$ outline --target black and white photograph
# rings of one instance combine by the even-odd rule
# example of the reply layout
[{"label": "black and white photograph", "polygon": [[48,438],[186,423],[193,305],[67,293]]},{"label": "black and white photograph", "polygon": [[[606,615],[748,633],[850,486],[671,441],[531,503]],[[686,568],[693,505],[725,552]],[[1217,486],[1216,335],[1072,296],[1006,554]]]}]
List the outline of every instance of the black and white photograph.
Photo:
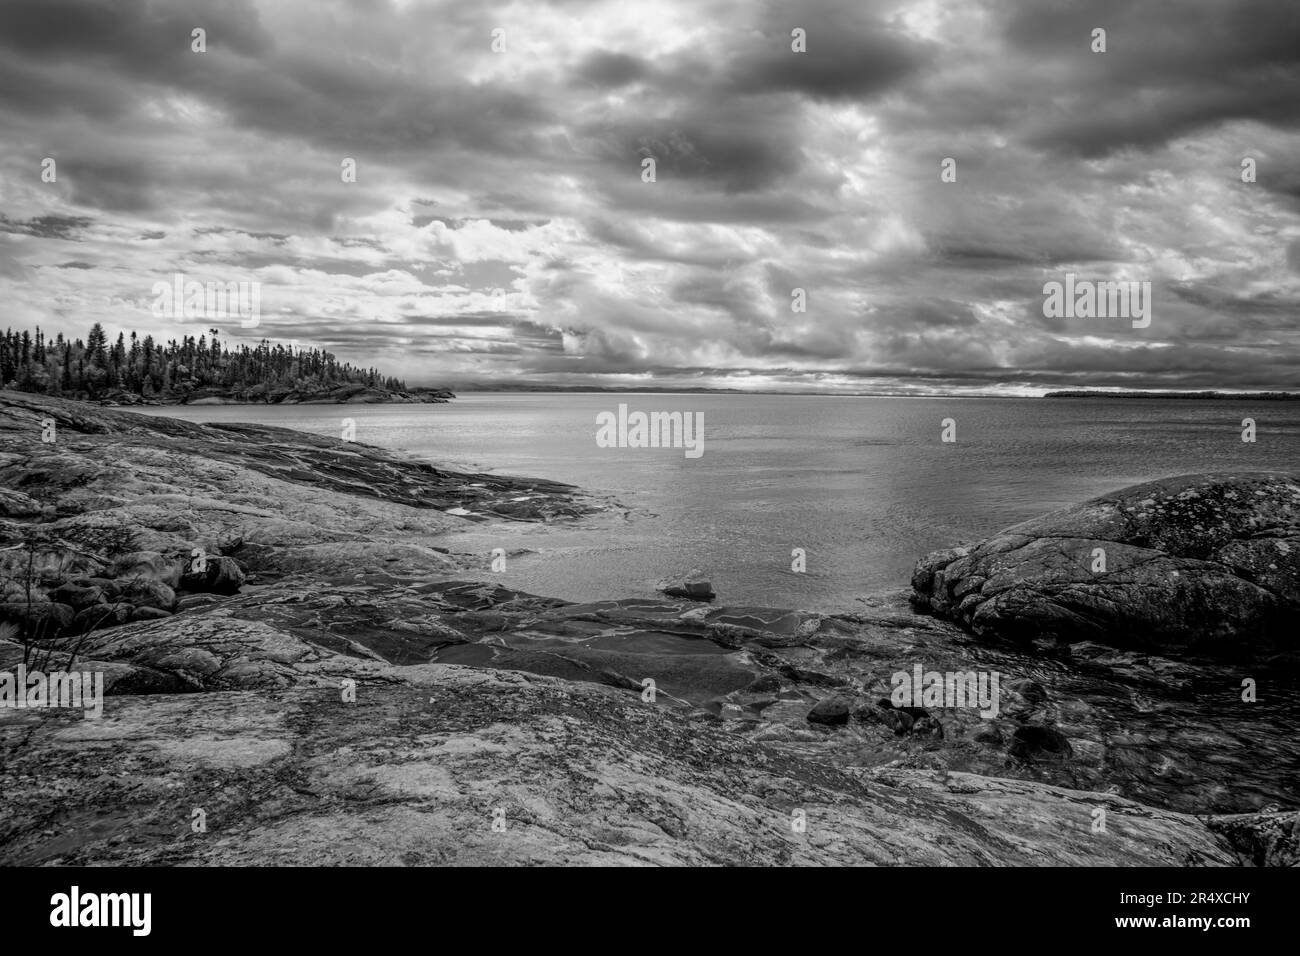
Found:
[{"label": "black and white photograph", "polygon": [[[0,875],[41,871],[63,888],[29,922],[147,937],[150,899],[66,873],[227,871],[229,885],[273,867],[372,870],[400,867],[959,868],[1230,870],[1203,897],[1167,875],[1086,908],[1112,938],[1178,928],[1230,945],[1250,938],[1253,899],[1233,873],[1300,866],[1300,5],[1273,0],[0,0]],[[1048,893],[1031,871],[1017,893]]]}]

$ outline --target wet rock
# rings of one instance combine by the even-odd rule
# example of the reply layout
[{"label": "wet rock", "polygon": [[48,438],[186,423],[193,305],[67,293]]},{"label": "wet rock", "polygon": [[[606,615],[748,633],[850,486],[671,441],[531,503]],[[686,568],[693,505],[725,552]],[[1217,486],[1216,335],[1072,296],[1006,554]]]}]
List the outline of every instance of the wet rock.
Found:
[{"label": "wet rock", "polygon": [[790,664],[783,664],[778,667],[778,673],[788,681],[822,687],[840,687],[845,686],[849,683],[847,679],[837,675],[820,672]]},{"label": "wet rock", "polygon": [[1059,731],[1054,728],[1038,724],[1022,724],[1014,730],[1008,751],[1011,756],[1023,760],[1030,760],[1040,756],[1063,757],[1070,755],[1071,747],[1068,739]]},{"label": "wet rock", "polygon": [[1037,705],[1045,702],[1048,694],[1042,684],[1035,680],[1028,678],[1023,678],[1010,681],[1002,685],[1006,689],[1011,691],[1019,696],[1027,703],[1031,705]]},{"label": "wet rock", "polygon": [[816,704],[809,712],[807,716],[807,722],[826,725],[842,725],[848,722],[852,703],[842,698],[829,698]]},{"label": "wet rock", "polygon": [[1257,652],[1297,653],[1294,622],[1300,614],[1300,479],[1286,474],[1216,474],[1183,476],[1138,485],[1012,527],[976,545],[933,553],[918,562],[912,581],[917,606],[958,622],[977,633],[1027,641],[1089,642],[1245,658]]},{"label": "wet rock", "polygon": [[1047,700],[1046,690],[1040,682],[1027,678],[1005,682],[1001,690],[1000,713],[1006,716],[1015,716],[1023,720],[1031,719],[1043,706]]},{"label": "wet rock", "polygon": [[629,690],[642,691],[642,685],[638,682],[612,669],[607,668],[600,671],[600,677],[602,681],[610,686]]},{"label": "wet rock", "polygon": [[717,596],[711,584],[700,570],[693,569],[684,574],[662,580],[657,586],[657,590],[671,597],[678,597],[701,601],[711,601]]}]

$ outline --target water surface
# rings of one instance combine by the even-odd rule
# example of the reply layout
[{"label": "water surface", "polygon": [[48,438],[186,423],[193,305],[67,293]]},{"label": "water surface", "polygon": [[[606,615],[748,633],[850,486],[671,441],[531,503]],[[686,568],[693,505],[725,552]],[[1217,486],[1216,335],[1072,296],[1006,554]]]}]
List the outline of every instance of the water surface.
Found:
[{"label": "water surface", "polygon": [[[978,539],[1015,522],[1138,482],[1187,472],[1300,469],[1300,403],[1167,400],[881,398],[711,394],[468,393],[444,405],[174,406],[147,411],[197,421],[253,421],[338,436],[345,416],[356,421],[356,440],[412,453],[430,461],[468,469],[533,475],[576,484],[590,493],[616,498],[630,513],[577,527],[475,526],[449,544],[456,550],[481,551],[486,564],[493,547],[537,552],[513,557],[498,580],[505,585],[577,601],[649,593],[663,574],[694,566],[707,570],[723,602],[833,610],[859,609],[858,596],[907,585],[915,559],[927,551]],[[620,402],[633,410],[703,412],[704,454],[688,460],[681,449],[599,448],[595,442],[597,413],[616,410]],[[1255,444],[1241,442],[1242,419],[1255,418],[1258,434]],[[791,551],[805,549],[807,573],[793,573]],[[940,441],[945,417],[956,421],[956,442]]]}]

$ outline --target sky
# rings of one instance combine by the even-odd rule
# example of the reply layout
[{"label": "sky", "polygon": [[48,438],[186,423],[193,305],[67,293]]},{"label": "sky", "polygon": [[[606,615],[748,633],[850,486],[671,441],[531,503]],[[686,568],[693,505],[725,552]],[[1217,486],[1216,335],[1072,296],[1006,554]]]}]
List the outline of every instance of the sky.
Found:
[{"label": "sky", "polygon": [[[84,336],[93,321],[166,340],[218,328],[227,345],[261,340],[317,347],[415,383],[1033,394],[1052,388],[1300,389],[1300,4],[1294,0],[1042,0],[555,2],[3,0],[0,12],[0,325]],[[1150,283],[1151,323],[1141,329],[1123,317],[1046,316],[1044,286],[1071,273],[1087,282]],[[226,316],[157,315],[155,282],[258,282],[261,311],[255,328]]]}]

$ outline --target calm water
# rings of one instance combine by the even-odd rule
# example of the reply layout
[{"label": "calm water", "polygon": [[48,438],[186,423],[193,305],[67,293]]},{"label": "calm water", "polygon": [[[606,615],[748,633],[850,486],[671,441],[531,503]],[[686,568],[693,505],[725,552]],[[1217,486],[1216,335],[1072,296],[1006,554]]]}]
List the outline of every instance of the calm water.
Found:
[{"label": "calm water", "polygon": [[[155,408],[149,412],[198,421],[254,421],[338,436],[342,417],[355,418],[357,441],[402,450],[443,465],[557,479],[618,500],[630,512],[571,528],[510,525],[474,526],[448,545],[488,556],[493,548],[524,549],[495,580],[510,587],[576,600],[652,594],[656,580],[675,569],[699,567],[708,572],[722,602],[851,611],[861,595],[907,585],[915,558],[927,551],[980,538],[1017,521],[1137,482],[1176,474],[1216,470],[1294,470],[1300,468],[1300,403],[1141,400],[945,399],[710,395],[516,394],[470,393],[446,405],[338,406],[215,406]],[[703,412],[704,455],[688,460],[680,449],[613,449],[595,445],[596,415],[623,402],[633,410]],[[1241,442],[1241,420],[1249,416],[1258,422],[1257,443]],[[790,571],[793,548],[806,549],[807,574]],[[939,441],[943,418],[957,421],[957,442]]]}]

